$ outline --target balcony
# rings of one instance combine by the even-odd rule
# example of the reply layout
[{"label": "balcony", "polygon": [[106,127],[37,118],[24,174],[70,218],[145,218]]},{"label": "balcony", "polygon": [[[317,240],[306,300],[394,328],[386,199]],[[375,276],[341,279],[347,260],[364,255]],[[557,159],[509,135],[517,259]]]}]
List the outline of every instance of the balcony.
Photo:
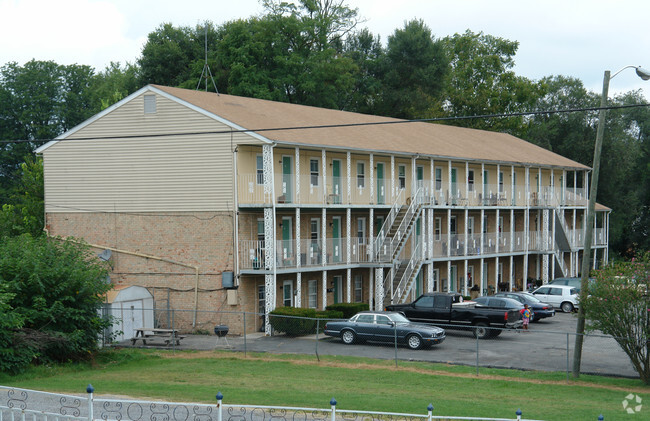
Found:
[{"label": "balcony", "polygon": [[[350,177],[350,190],[348,195],[347,177],[324,177],[316,175],[288,175],[275,173],[275,204],[326,205],[353,205],[366,206],[375,204],[392,205],[396,200],[399,205],[405,205],[410,195],[410,185],[404,190],[406,194],[400,195],[400,188],[391,191],[392,184],[390,179],[374,179],[373,196],[370,195],[370,178]],[[515,186],[514,191],[510,184],[475,184],[455,183],[451,185],[444,183],[431,191],[429,180],[417,180],[417,186],[422,187],[432,206],[456,206],[487,207],[509,206],[526,207],[586,206],[588,201],[585,190],[581,188],[542,187],[539,191],[526,191],[525,186]],[[238,176],[238,200],[241,206],[270,205],[273,200],[270,194],[265,194],[262,174],[244,174]]]}]

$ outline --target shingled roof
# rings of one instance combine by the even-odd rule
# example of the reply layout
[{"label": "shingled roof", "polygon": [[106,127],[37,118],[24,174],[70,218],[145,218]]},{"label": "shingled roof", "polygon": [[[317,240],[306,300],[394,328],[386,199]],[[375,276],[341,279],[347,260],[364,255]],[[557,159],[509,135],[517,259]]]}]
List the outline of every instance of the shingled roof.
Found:
[{"label": "shingled roof", "polygon": [[[438,157],[445,158],[556,167],[575,169],[588,169],[589,167],[511,135],[503,133],[422,122],[408,122],[404,120],[322,108],[236,96],[155,85],[150,86],[247,129],[255,131],[266,139],[279,143],[302,146],[326,147]],[[259,130],[259,129],[325,126],[325,128],[308,128],[297,130]],[[337,127],[326,126],[364,124],[359,126]],[[393,124],[375,124],[371,123],[397,123]]]}]

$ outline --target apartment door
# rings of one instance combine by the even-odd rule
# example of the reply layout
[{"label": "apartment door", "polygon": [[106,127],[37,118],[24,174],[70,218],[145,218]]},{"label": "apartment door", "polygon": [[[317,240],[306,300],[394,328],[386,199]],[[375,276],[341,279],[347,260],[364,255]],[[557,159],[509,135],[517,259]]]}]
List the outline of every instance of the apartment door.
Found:
[{"label": "apartment door", "polygon": [[341,204],[341,196],[342,192],[341,183],[341,161],[337,159],[332,159],[332,194],[333,194],[331,203],[337,204]]},{"label": "apartment door", "polygon": [[449,276],[450,280],[450,292],[454,292],[458,290],[457,279],[458,279],[457,274],[457,266],[452,264],[451,269]]},{"label": "apartment door", "polygon": [[342,276],[338,275],[333,277],[334,281],[334,292],[333,290],[334,296],[334,302],[335,304],[342,303],[343,284],[342,280]]},{"label": "apartment door", "polygon": [[282,194],[284,197],[284,203],[292,203],[293,191],[292,187],[293,179],[293,160],[291,156],[282,156]]},{"label": "apartment door", "polygon": [[341,232],[341,217],[335,216],[332,220],[332,250],[333,262],[337,263],[342,261],[341,238],[340,234]]},{"label": "apartment door", "polygon": [[424,187],[424,167],[422,166],[417,166],[416,168],[416,172],[417,188],[421,188]]},{"label": "apartment door", "polygon": [[293,282],[289,280],[285,280],[283,283],[283,304],[285,307],[289,307],[293,306]]},{"label": "apartment door", "polygon": [[292,264],[293,253],[292,252],[293,248],[292,229],[292,219],[289,217],[282,217],[282,243],[281,247],[282,253],[282,261],[284,266]]},{"label": "apartment door", "polygon": [[384,169],[384,163],[377,163],[377,204],[385,204],[385,190]]}]

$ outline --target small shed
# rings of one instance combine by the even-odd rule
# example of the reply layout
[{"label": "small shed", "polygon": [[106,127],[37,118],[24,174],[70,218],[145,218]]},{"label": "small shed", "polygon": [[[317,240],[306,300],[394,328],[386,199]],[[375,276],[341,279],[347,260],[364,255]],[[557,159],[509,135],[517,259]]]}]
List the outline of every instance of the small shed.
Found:
[{"label": "small shed", "polygon": [[152,295],[146,288],[139,286],[124,286],[122,287],[117,287],[107,292],[104,307],[104,314],[113,317],[113,324],[109,330],[109,334],[114,336],[114,341],[121,341],[130,339],[135,336],[134,329],[146,327],[154,327],[154,300]]}]

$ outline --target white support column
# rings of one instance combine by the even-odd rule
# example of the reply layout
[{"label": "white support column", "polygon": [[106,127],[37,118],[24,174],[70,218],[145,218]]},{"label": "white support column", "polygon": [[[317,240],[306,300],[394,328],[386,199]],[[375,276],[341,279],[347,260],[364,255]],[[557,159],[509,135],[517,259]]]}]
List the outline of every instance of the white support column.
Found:
[{"label": "white support column", "polygon": [[325,204],[327,203],[328,188],[327,170],[326,157],[326,153],[325,149],[322,149],[321,154],[321,166],[322,170],[323,190],[323,194],[322,203]]},{"label": "white support column", "polygon": [[448,165],[448,186],[447,201],[447,205],[451,205],[452,203],[456,203],[455,198],[454,196],[455,192],[452,192],[452,182],[451,178],[452,170],[452,162],[453,161],[449,160],[447,161]]},{"label": "white support column", "polygon": [[523,272],[523,276],[524,282],[527,282],[528,276],[528,265],[529,249],[530,227],[530,168],[526,166],[525,171],[525,185],[526,195],[525,193],[526,201],[524,219],[524,241]]},{"label": "white support column", "polygon": [[295,250],[297,272],[296,283],[296,288],[295,307],[301,307],[301,299],[302,295],[301,288],[301,270],[300,270],[302,262],[301,259],[301,243],[300,239],[301,227],[301,218],[300,208],[297,207],[295,211],[295,231],[296,235],[295,242],[296,252]]},{"label": "white support column", "polygon": [[464,213],[464,237],[465,239],[463,243],[464,243],[463,252],[464,256],[468,256],[468,245],[470,238],[469,240],[468,226],[469,216],[469,212],[467,208],[465,208]]},{"label": "white support column", "polygon": [[379,250],[374,250],[375,241],[374,232],[374,209],[370,208],[369,212],[368,231],[368,244],[369,252],[370,256],[373,261]]},{"label": "white support column", "polygon": [[[433,157],[430,160],[430,197],[435,198],[435,179],[434,166],[435,166]],[[433,205],[435,204],[435,200],[434,198],[431,203]]]},{"label": "white support column", "polygon": [[389,203],[393,204],[397,195],[395,179],[395,159],[394,155],[391,155],[390,159],[391,171],[391,186],[390,201]]},{"label": "white support column", "polygon": [[374,299],[374,270],[373,268],[369,268],[369,274],[368,278],[369,288],[369,309],[373,309],[374,307],[375,300]]},{"label": "white support column", "polygon": [[[351,264],[351,238],[352,234],[351,229],[351,208],[346,208],[346,228],[347,226],[346,235],[346,261],[348,266]],[[346,302],[350,303],[352,298],[351,297],[352,282],[351,269],[352,268],[348,267],[346,275],[347,275],[347,287]]]},{"label": "white support column", "polygon": [[376,292],[375,311],[379,311],[383,310],[384,294],[384,279],[383,268],[377,267],[375,270],[375,282]]},{"label": "white support column", "polygon": [[[264,269],[266,270],[265,279],[265,314],[268,314],[276,308],[276,263],[275,249],[276,241],[275,223],[276,219],[275,214],[275,198],[273,174],[273,145],[266,144],[262,146],[263,154],[263,170],[264,192],[266,197],[270,197],[271,207],[264,208],[264,229],[265,251]],[[271,335],[271,327],[269,317],[265,317],[265,335]]]},{"label": "white support column", "polygon": [[374,157],[372,153],[369,156],[369,179],[370,177],[369,194],[370,204],[374,204],[375,202],[375,196],[374,189],[375,185],[374,174]]},{"label": "white support column", "polygon": [[322,274],[322,310],[325,310],[327,306],[327,271],[323,269]]},{"label": "white support column", "polygon": [[[510,291],[513,291],[514,281],[514,256],[511,255],[509,258],[509,285]],[[526,288],[526,284],[525,280],[522,284],[522,288],[525,292]]]},{"label": "white support column", "polygon": [[326,266],[327,262],[327,229],[326,212],[326,208],[322,208],[321,227],[321,264]]},{"label": "white support column", "polygon": [[469,176],[468,178],[469,170],[469,163],[470,162],[466,161],[465,166],[465,193],[464,195],[467,201],[465,206],[469,206]]},{"label": "white support column", "polygon": [[346,193],[347,199],[346,203],[349,204],[351,203],[352,179],[352,178],[351,172],[352,173],[351,167],[352,169],[351,160],[351,155],[350,151],[347,151],[346,156],[346,168],[347,186]]},{"label": "white support column", "polygon": [[415,195],[417,190],[417,186],[416,177],[417,179],[416,170],[416,158],[412,156],[411,161],[411,197],[415,197]]},{"label": "white support column", "polygon": [[451,210],[450,207],[447,211],[447,251],[446,249],[447,256],[451,256]]},{"label": "white support column", "polygon": [[300,183],[301,179],[300,172],[300,151],[297,146],[295,149],[295,191],[294,195],[296,204],[300,204],[300,194],[301,188]]},{"label": "white support column", "polygon": [[463,283],[462,294],[465,296],[469,295],[468,290],[468,260],[466,259],[465,258],[464,263]]},{"label": "white support column", "polygon": [[481,268],[480,266],[479,271],[481,279],[479,279],[480,283],[481,293],[482,296],[484,291],[486,287],[487,289],[487,285],[485,285],[485,281],[484,279],[485,275],[483,270],[485,265],[485,259],[481,258],[480,262]]},{"label": "white support column", "polygon": [[499,258],[498,255],[495,259],[495,267],[494,271],[495,277],[494,276],[495,282],[495,292],[499,292],[499,267]]},{"label": "white support column", "polygon": [[428,231],[427,235],[428,247],[428,258],[430,262],[427,266],[427,277],[428,283],[427,288],[427,292],[433,292],[434,275],[433,260],[433,247],[434,225],[433,209],[429,207],[427,214],[428,220],[427,227]]},{"label": "white support column", "polygon": [[515,231],[515,216],[514,209],[511,209],[510,212],[510,250],[509,250],[511,253],[514,252]]},{"label": "white support column", "polygon": [[542,237],[544,254],[542,256],[542,266],[543,264],[542,279],[544,284],[548,283],[549,269],[549,258],[550,256],[549,251],[552,251],[549,245],[549,209],[544,209],[542,218],[543,220],[543,232]]},{"label": "white support column", "polygon": [[496,227],[495,231],[496,235],[495,248],[495,253],[499,255],[500,249],[500,244],[502,232],[502,228],[499,224],[500,211],[497,207],[496,214]]},{"label": "white support column", "polygon": [[452,290],[452,286],[451,288],[452,283],[451,276],[451,260],[447,260],[447,292],[451,292]]}]

